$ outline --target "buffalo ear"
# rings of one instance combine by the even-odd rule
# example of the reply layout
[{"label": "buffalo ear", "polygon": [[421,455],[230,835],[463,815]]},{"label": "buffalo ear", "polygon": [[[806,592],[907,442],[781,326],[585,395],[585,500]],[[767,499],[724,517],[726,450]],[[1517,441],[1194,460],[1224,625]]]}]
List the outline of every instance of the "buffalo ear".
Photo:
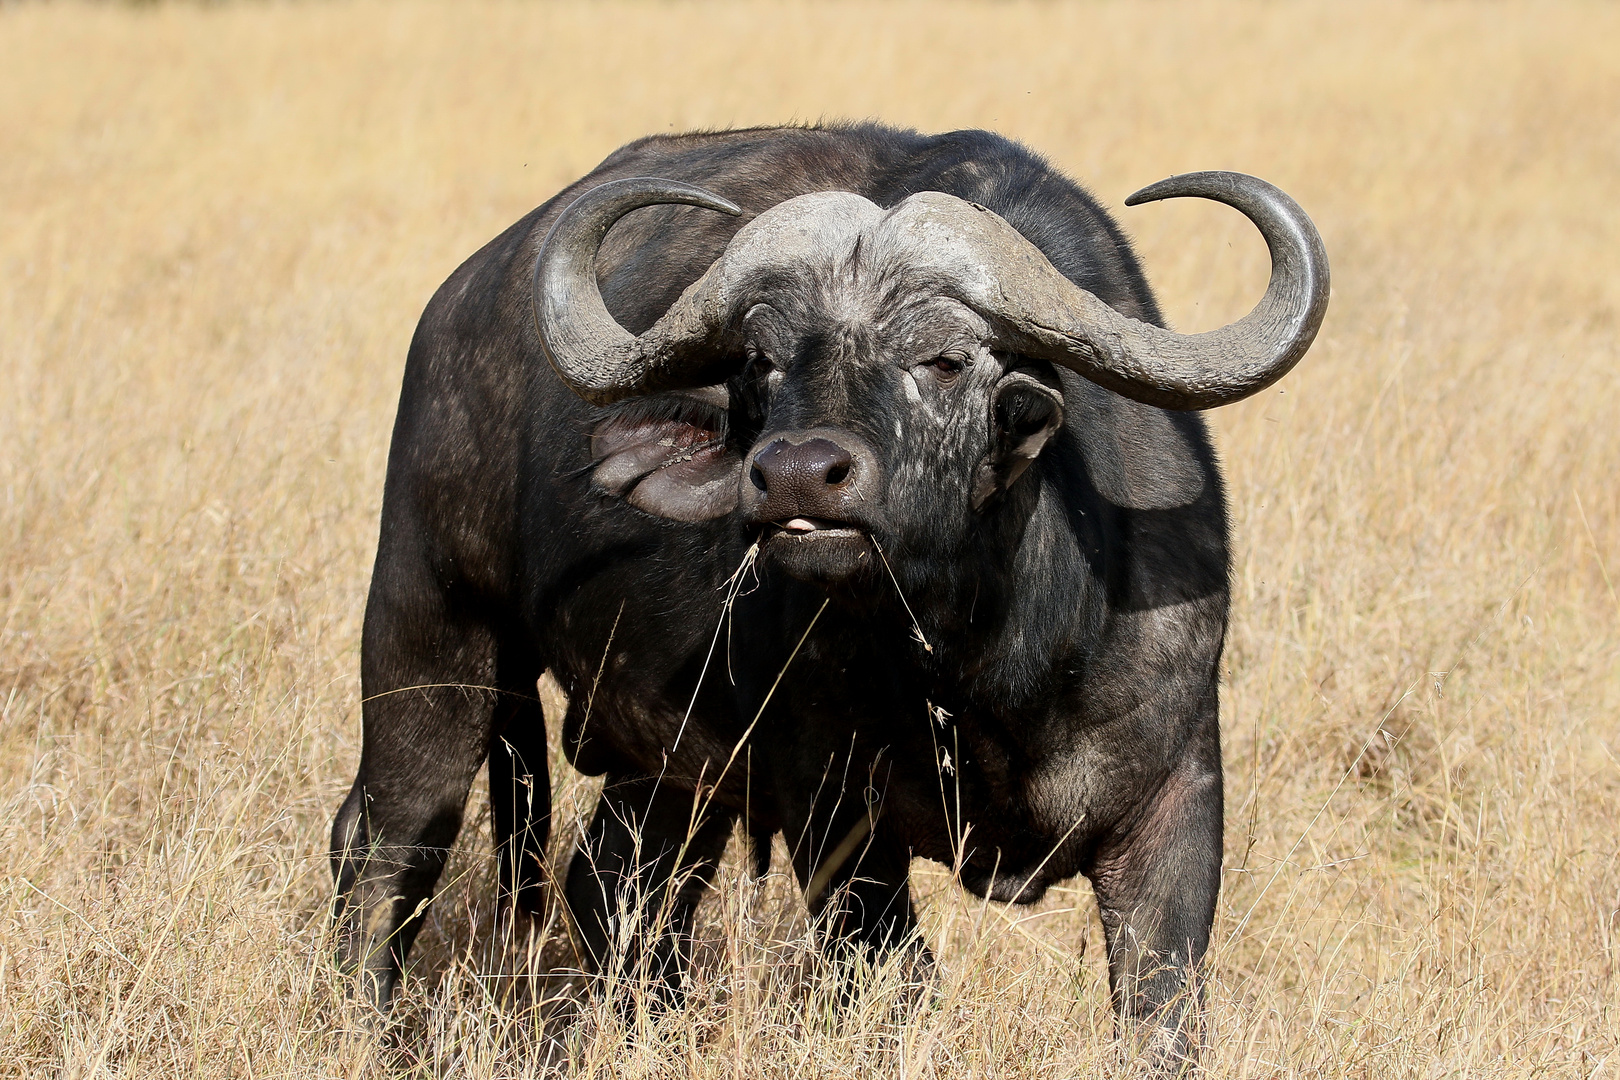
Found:
[{"label": "buffalo ear", "polygon": [[678,521],[697,522],[725,516],[735,509],[738,499],[739,454],[727,445],[724,412],[688,398],[672,396],[629,401],[601,419],[592,430],[592,486],[601,494],[622,500],[649,514]]},{"label": "buffalo ear", "polygon": [[972,507],[977,511],[994,497],[1007,489],[1021,476],[1063,424],[1063,399],[1054,379],[1043,379],[1028,371],[1018,370],[1005,375],[995,388],[991,408],[992,446],[977,468],[972,493]]}]

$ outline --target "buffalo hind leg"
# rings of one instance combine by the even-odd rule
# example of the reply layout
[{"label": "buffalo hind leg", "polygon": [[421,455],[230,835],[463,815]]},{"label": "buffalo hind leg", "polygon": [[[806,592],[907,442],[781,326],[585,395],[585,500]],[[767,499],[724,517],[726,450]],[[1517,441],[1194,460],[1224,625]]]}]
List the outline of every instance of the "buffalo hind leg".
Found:
[{"label": "buffalo hind leg", "polygon": [[532,918],[542,914],[544,906],[544,858],[550,827],[551,802],[545,722],[541,704],[535,697],[536,679],[525,676],[511,680],[512,691],[500,703],[488,760],[489,794],[502,902]]},{"label": "buffalo hind leg", "polygon": [[677,1001],[690,950],[689,933],[695,907],[712,880],[736,815],[718,806],[701,807],[702,797],[644,775],[608,774],[594,815],[570,864],[565,894],[585,959],[597,973],[644,984],[665,1003]]},{"label": "buffalo hind leg", "polygon": [[469,788],[487,753],[499,694],[491,687],[496,673],[496,636],[479,620],[451,618],[441,609],[395,608],[374,593],[367,610],[362,653],[362,750],[357,776],[333,823],[332,862],[336,888],[335,911],[341,958],[360,976],[363,992],[380,1008],[386,1009],[395,993],[403,964],[461,825]]},{"label": "buffalo hind leg", "polygon": [[1133,1050],[1143,1053],[1156,1070],[1175,1074],[1190,1069],[1196,1060],[1202,1033],[1201,963],[1208,945],[1220,881],[1222,850],[1222,786],[1217,749],[1212,756],[1191,752],[1126,834],[1107,840],[1089,871],[1107,940],[1111,989],[1121,1034]]}]

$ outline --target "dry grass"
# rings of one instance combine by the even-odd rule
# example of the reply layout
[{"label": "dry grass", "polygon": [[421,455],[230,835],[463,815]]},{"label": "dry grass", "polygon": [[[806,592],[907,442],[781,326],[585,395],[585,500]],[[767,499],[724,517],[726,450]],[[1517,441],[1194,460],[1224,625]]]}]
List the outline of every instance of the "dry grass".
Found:
[{"label": "dry grass", "polygon": [[[1079,882],[1032,911],[969,903],[937,870],[924,874],[926,924],[946,966],[941,1000],[901,1024],[885,976],[841,1019],[806,952],[798,906],[780,875],[756,889],[729,868],[708,906],[692,1008],[657,1021],[582,1007],[541,1023],[521,962],[493,931],[483,793],[418,955],[397,1046],[380,1049],[327,962],[325,828],[357,760],[357,637],[399,370],[416,314],[456,261],[623,141],[648,131],[867,115],[932,130],[987,125],[1029,141],[1110,201],[1173,170],[1232,167],[1272,178],[1314,213],[1334,259],[1336,297],[1321,341],[1284,388],[1218,414],[1239,547],[1225,717],[1229,784],[1228,869],[1213,953],[1211,1076],[1608,1076],[1620,1069],[1620,793],[1617,644],[1620,527],[1617,315],[1620,311],[1620,12],[1610,5],[830,5],[695,5],[381,5],[0,9],[0,1061],[3,1076],[532,1075],[550,1062],[580,1075],[1056,1076],[1106,1071],[1109,1026],[1090,891]],[[1244,310],[1264,281],[1264,248],[1235,214],[1209,205],[1121,210],[1178,326],[1206,328]],[[559,759],[564,844],[590,793]]]}]

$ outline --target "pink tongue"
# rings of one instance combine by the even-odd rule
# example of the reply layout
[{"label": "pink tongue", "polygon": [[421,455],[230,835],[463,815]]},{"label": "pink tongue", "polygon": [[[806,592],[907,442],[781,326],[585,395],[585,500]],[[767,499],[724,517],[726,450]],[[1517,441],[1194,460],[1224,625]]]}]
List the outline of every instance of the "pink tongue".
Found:
[{"label": "pink tongue", "polygon": [[785,528],[790,531],[801,532],[815,531],[816,525],[807,519],[796,517],[787,522]]}]

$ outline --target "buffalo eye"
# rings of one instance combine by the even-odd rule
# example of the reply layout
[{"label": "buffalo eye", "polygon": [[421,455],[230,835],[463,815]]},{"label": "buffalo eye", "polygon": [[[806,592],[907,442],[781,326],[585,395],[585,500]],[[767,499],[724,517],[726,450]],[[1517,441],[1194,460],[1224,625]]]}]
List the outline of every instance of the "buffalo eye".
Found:
[{"label": "buffalo eye", "polygon": [[961,372],[965,363],[959,358],[942,354],[928,362],[925,366],[934,369],[940,380],[947,383],[954,381]]}]

